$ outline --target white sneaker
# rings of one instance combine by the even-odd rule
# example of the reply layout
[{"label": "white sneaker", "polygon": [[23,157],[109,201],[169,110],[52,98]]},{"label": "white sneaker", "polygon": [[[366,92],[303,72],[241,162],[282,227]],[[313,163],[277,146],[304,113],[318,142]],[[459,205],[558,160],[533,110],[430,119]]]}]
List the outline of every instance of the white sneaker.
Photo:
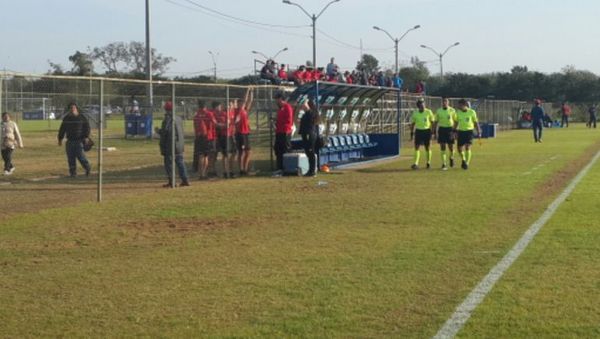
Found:
[{"label": "white sneaker", "polygon": [[5,177],[6,176],[10,175],[10,172],[5,170],[4,173]]},{"label": "white sneaker", "polygon": [[15,169],[15,167],[12,167],[9,171],[9,175],[14,173]]},{"label": "white sneaker", "polygon": [[283,176],[283,171],[281,170],[277,170],[279,171],[276,171],[272,173],[272,177],[279,177]]}]

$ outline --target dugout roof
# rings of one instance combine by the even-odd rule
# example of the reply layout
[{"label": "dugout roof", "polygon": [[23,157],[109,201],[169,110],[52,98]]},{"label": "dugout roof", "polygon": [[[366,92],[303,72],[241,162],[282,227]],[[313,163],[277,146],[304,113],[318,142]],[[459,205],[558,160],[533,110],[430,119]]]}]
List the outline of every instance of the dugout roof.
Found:
[{"label": "dugout roof", "polygon": [[301,105],[309,98],[318,97],[318,106],[323,109],[347,110],[350,111],[361,109],[370,108],[376,105],[378,101],[388,93],[400,93],[399,89],[395,88],[372,86],[363,86],[339,83],[321,82],[313,82],[299,87],[290,95],[289,102],[293,103],[297,106]]}]

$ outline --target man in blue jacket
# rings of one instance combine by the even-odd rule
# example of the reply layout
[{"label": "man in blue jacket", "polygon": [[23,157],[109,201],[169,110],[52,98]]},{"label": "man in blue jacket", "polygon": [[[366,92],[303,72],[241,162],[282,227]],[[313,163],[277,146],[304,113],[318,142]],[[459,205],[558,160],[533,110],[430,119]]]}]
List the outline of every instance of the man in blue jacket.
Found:
[{"label": "man in blue jacket", "polygon": [[534,138],[535,143],[542,143],[542,134],[545,114],[543,109],[541,106],[541,100],[535,98],[534,102],[534,106],[531,112],[532,122],[532,126]]}]

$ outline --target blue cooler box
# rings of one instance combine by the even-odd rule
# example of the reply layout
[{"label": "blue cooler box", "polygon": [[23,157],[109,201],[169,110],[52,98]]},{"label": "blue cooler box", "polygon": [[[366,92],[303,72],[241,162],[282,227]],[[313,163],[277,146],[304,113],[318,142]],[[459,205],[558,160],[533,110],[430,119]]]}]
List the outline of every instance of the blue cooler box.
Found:
[{"label": "blue cooler box", "polygon": [[284,173],[288,175],[296,175],[300,176],[306,174],[309,169],[309,165],[307,156],[303,153],[288,153],[283,155],[283,161]]}]

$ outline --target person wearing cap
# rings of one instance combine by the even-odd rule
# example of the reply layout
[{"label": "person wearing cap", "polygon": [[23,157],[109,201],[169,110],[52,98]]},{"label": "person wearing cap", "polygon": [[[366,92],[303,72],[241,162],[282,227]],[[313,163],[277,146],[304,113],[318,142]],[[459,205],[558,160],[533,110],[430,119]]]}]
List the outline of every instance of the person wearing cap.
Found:
[{"label": "person wearing cap", "polygon": [[458,109],[456,113],[455,130],[457,130],[458,136],[458,150],[462,159],[462,163],[461,167],[465,170],[468,170],[472,157],[472,153],[471,148],[473,140],[474,134],[473,135],[475,128],[477,131],[478,137],[481,138],[481,132],[478,120],[477,113],[469,107],[467,100],[461,99],[458,103]]},{"label": "person wearing cap", "polygon": [[435,130],[433,129],[434,125],[435,117],[432,111],[426,108],[424,99],[421,98],[417,100],[417,110],[413,111],[411,118],[411,123],[410,127],[411,133],[411,137],[414,137],[414,143],[415,149],[414,158],[414,162],[411,168],[416,171],[419,167],[420,155],[420,149],[423,145],[427,154],[427,169],[431,169],[432,152],[430,148],[432,133],[435,137]]},{"label": "person wearing cap", "polygon": [[544,120],[545,113],[543,108],[541,105],[541,99],[534,99],[534,106],[531,111],[532,125],[534,140],[535,143],[542,143],[542,134],[543,130]]},{"label": "person wearing cap", "polygon": [[287,98],[284,92],[277,92],[275,98],[279,107],[276,120],[276,133],[275,137],[274,150],[276,157],[277,170],[274,175],[283,175],[283,156],[288,152],[291,147],[291,137],[293,126],[293,107],[287,102]]},{"label": "person wearing cap", "polygon": [[88,141],[91,129],[87,118],[81,114],[79,108],[76,103],[70,103],[67,107],[67,113],[63,119],[58,134],[58,145],[62,147],[62,142],[65,137],[67,138],[66,147],[66,151],[70,177],[74,178],[77,174],[77,166],[76,161],[78,160],[85,171],[86,176],[90,176],[91,166],[84,153],[84,143]]},{"label": "person wearing cap", "polygon": [[184,134],[182,120],[180,116],[173,117],[173,105],[171,101],[169,101],[164,104],[165,116],[160,127],[155,130],[160,137],[159,143],[161,155],[163,156],[165,170],[167,175],[168,181],[163,187],[172,187],[174,183],[175,175],[172,171],[173,151],[173,140],[174,138],[175,162],[181,181],[180,186],[190,186],[183,157],[184,149]]}]

